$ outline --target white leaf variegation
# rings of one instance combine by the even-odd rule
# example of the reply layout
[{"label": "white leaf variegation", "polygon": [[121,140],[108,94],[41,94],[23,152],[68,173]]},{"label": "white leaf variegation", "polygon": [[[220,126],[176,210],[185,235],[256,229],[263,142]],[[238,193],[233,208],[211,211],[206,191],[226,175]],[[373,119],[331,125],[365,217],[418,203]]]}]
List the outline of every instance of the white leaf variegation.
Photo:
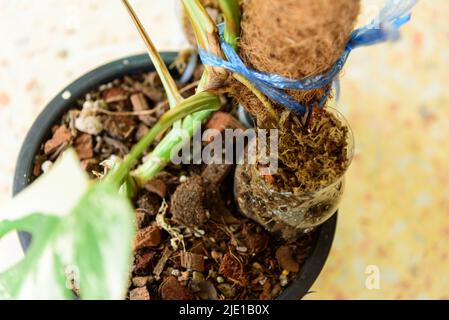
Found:
[{"label": "white leaf variegation", "polygon": [[39,178],[4,207],[0,209],[0,220],[12,219],[17,219],[33,212],[40,212],[52,215],[62,216],[67,215],[70,211],[77,203],[83,194],[88,190],[90,182],[86,174],[80,166],[75,152],[69,148],[61,157],[49,170],[47,173]]},{"label": "white leaf variegation", "polygon": [[65,274],[68,269],[74,270],[75,282],[79,284],[82,299],[121,299],[125,297],[132,254],[132,241],[135,233],[132,207],[129,199],[119,194],[116,186],[103,183],[92,184],[80,167],[74,152],[69,149],[48,173],[43,176],[13,200],[10,204],[0,211],[0,238],[13,231],[26,231],[32,234],[32,243],[24,258],[15,265],[0,274],[0,299],[65,299],[74,297],[70,289],[70,282]]}]

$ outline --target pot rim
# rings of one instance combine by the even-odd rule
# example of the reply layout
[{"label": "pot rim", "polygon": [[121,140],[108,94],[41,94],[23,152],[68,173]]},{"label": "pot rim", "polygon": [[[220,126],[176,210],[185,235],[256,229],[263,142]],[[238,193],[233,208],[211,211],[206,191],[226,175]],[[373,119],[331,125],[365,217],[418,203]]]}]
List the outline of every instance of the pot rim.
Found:
[{"label": "pot rim", "polygon": [[[13,195],[16,195],[30,184],[35,157],[44,139],[48,137],[52,126],[80,99],[84,97],[86,93],[98,86],[109,82],[120,76],[145,72],[153,71],[154,67],[146,53],[119,59],[101,66],[89,72],[70,84],[55,97],[44,109],[37,118],[28,132],[21,148],[16,164],[13,186]],[[311,253],[304,263],[297,277],[281,294],[276,300],[295,300],[303,298],[308,293],[324,266],[331,249],[337,224],[337,213],[317,229]],[[19,232],[19,239],[24,252],[30,246],[31,238],[30,234],[23,232]],[[177,52],[162,52],[161,56],[166,64],[170,65],[177,56]]]}]

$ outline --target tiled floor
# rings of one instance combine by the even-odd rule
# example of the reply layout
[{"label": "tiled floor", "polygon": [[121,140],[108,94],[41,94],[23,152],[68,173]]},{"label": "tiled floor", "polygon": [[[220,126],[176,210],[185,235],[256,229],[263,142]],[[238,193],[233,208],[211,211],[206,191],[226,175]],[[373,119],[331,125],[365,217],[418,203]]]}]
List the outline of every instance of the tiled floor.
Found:
[{"label": "tiled floor", "polygon": [[[447,23],[449,4],[446,0],[421,1],[410,25],[405,28],[403,40],[399,43],[358,50],[351,56],[342,80],[343,92],[340,107],[351,123],[356,137],[357,152],[347,178],[346,195],[340,210],[339,224],[333,249],[329,259],[309,298],[340,299],[387,298],[449,298],[449,247],[449,156],[447,146],[449,142],[449,94],[447,88],[449,81],[449,30]],[[23,137],[37,115],[45,105],[62,87],[87,71],[108,61],[145,50],[118,1],[5,0],[0,2],[0,30],[2,37],[0,54],[0,204],[10,197],[14,163]],[[175,15],[175,1],[161,0],[153,1],[133,0],[158,48],[164,50],[182,48],[184,43]],[[375,266],[380,271],[380,290],[369,290],[366,284],[370,266]],[[0,247],[0,268],[15,255],[16,248],[10,244]]]}]

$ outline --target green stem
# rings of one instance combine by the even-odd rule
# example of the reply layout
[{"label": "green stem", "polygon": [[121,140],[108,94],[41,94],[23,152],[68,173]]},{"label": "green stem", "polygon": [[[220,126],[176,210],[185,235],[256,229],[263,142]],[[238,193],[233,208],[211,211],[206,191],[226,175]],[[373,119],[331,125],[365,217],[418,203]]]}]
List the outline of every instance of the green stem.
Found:
[{"label": "green stem", "polygon": [[187,136],[191,138],[194,134],[197,127],[194,126],[195,123],[201,123],[211,115],[212,111],[216,111],[215,108],[214,110],[210,110],[198,112],[184,119],[182,128],[184,135],[180,134],[180,131],[175,129],[170,132],[157,146],[153,151],[149,159],[135,170],[132,174],[137,184],[140,186],[144,185],[147,181],[151,180],[158,173],[169,163],[172,151],[179,147],[186,140],[184,140]]},{"label": "green stem", "polygon": [[[172,150],[179,147],[182,142],[184,137],[180,134],[179,130],[174,129],[163,138],[152,152],[149,158],[132,173],[134,179],[140,187],[150,180],[168,164],[170,160]],[[192,137],[195,132],[194,123],[202,123],[211,115],[212,110],[196,112],[188,119],[192,121],[184,120],[182,130],[184,130]],[[203,74],[196,92],[202,92],[207,84],[208,74],[208,70],[206,69]]]},{"label": "green stem", "polygon": [[[210,52],[215,55],[224,58],[220,43],[218,36],[217,28],[214,21],[210,17],[205,9],[199,0],[182,0],[187,16],[188,16],[198,42],[198,46],[204,50]],[[216,67],[204,66],[209,72],[209,77],[207,83],[209,87],[221,87],[222,83],[227,79],[228,73],[225,69]]]},{"label": "green stem", "polygon": [[126,197],[130,199],[134,198],[138,190],[137,191],[137,187],[136,183],[129,173],[127,174],[123,181],[122,185],[120,186],[119,193],[123,194]]},{"label": "green stem", "polygon": [[114,183],[118,185],[121,183],[128,173],[131,168],[136,162],[148,147],[160,133],[165,131],[171,127],[175,122],[180,120],[193,113],[217,110],[220,108],[220,99],[216,96],[206,92],[199,93],[183,101],[175,108],[170,110],[164,114],[146,136],[140,140],[122,162],[106,176],[105,181],[107,183]]},{"label": "green stem", "polygon": [[[168,164],[170,160],[172,150],[179,147],[185,137],[175,128],[163,138],[153,151],[147,160],[135,170],[132,174],[137,184],[141,186],[150,180]],[[218,56],[224,57],[217,35],[217,30],[215,24],[211,19],[201,4],[198,0],[182,0],[184,7],[192,25],[200,47],[213,53]],[[209,87],[219,86],[220,82],[229,74],[224,70],[220,68],[212,68],[206,67],[197,90],[197,92],[201,92]],[[188,133],[191,138],[194,134],[196,129],[193,124],[203,122],[213,113],[209,110],[196,113],[187,119],[183,121],[182,127],[183,133]],[[217,78],[217,72],[226,74],[224,78],[220,73]],[[213,82],[218,78],[220,80],[216,83]],[[234,19],[231,16],[230,20]]]},{"label": "green stem", "polygon": [[218,2],[221,10],[223,13],[225,21],[225,25],[224,36],[226,42],[231,45],[236,49],[238,48],[239,41],[241,30],[241,12],[238,0],[219,0]]}]

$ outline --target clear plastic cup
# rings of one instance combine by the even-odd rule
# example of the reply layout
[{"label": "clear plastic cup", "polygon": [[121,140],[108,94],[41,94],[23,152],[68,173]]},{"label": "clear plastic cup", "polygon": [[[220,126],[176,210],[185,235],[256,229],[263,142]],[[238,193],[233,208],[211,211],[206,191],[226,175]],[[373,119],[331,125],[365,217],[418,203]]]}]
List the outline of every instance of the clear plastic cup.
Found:
[{"label": "clear plastic cup", "polygon": [[330,108],[325,109],[331,112],[348,128],[347,155],[347,160],[345,169],[343,173],[333,181],[328,184],[310,192],[302,192],[298,193],[276,190],[264,180],[256,166],[249,164],[245,164],[237,166],[235,177],[235,194],[240,211],[248,217],[258,222],[272,232],[281,232],[284,238],[289,238],[293,237],[298,233],[304,233],[320,225],[334,215],[341,201],[343,195],[345,183],[345,174],[352,160],[354,151],[354,140],[352,131],[346,119],[336,109]]}]

